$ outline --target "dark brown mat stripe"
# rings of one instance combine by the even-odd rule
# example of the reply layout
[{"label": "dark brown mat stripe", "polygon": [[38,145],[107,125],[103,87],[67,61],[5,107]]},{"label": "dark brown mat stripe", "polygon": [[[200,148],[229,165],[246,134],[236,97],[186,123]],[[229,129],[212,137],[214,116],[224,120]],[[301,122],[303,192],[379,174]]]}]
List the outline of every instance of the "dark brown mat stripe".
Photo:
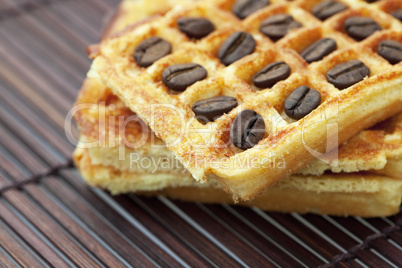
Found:
[{"label": "dark brown mat stripe", "polygon": [[37,183],[42,179],[51,175],[53,175],[63,169],[72,168],[73,166],[72,160],[69,160],[68,162],[58,165],[52,167],[45,171],[41,173],[38,173],[26,179],[21,180],[13,183],[11,185],[0,188],[0,196],[4,194],[5,192],[10,190],[12,189],[21,188],[21,187],[31,183]]},{"label": "dark brown mat stripe", "polygon": [[55,0],[37,0],[33,1],[23,0],[17,0],[10,3],[2,3],[2,7],[0,9],[0,21],[3,20],[11,18],[20,16],[37,9],[45,7],[53,2],[57,1]]},{"label": "dark brown mat stripe", "polygon": [[[145,198],[132,195],[113,197],[102,191],[87,187],[71,164],[71,154],[74,147],[66,137],[64,129],[64,121],[89,68],[90,62],[86,55],[86,46],[99,40],[104,16],[119,4],[119,0],[0,0],[0,267],[244,267],[376,267],[400,267],[402,263],[402,212],[393,217],[370,219],[329,217],[325,216],[269,213],[258,210],[238,207],[183,203],[161,198]],[[77,129],[73,126],[73,132],[77,135]]]}]

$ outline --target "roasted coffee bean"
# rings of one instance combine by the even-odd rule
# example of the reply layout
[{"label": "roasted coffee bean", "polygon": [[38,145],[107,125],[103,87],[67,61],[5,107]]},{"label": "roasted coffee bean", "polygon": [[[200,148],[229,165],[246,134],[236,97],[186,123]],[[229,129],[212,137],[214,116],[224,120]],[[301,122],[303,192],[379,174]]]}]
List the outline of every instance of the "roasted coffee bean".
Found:
[{"label": "roasted coffee bean", "polygon": [[298,120],[304,117],[319,106],[321,102],[321,96],[319,92],[306,86],[300,86],[293,91],[287,98],[285,102],[284,107],[285,112],[289,117],[293,119]]},{"label": "roasted coffee bean", "polygon": [[377,52],[380,55],[387,60],[392,64],[394,64],[399,63],[402,59],[402,43],[399,42],[394,40],[384,40],[379,44]]},{"label": "roasted coffee bean", "polygon": [[237,100],[235,98],[227,96],[218,96],[196,102],[193,106],[192,109],[196,116],[198,120],[202,121],[202,122],[206,123],[214,121],[218,118],[224,114],[230,112],[234,108],[238,106]]},{"label": "roasted coffee bean", "polygon": [[364,79],[365,77],[370,75],[370,71],[368,67],[362,62],[358,60],[350,60],[350,61],[336,65],[336,66],[327,72],[326,76],[328,81],[332,84],[339,89],[344,89],[351,86],[360,81]]},{"label": "roasted coffee bean", "polygon": [[270,1],[268,0],[237,0],[234,4],[232,10],[233,12],[238,18],[243,19],[245,18],[256,11],[268,5]]},{"label": "roasted coffee bean", "polygon": [[351,17],[346,20],[345,23],[345,28],[348,35],[358,41],[360,41],[366,38],[372,34],[376,31],[379,31],[383,29],[372,19],[367,17],[355,16],[356,17]]},{"label": "roasted coffee bean", "polygon": [[246,109],[239,113],[235,119],[231,127],[231,139],[234,145],[239,148],[245,150],[249,149],[253,147],[264,137],[265,131],[265,123],[263,117],[254,111],[250,109]]},{"label": "roasted coffee bean", "polygon": [[336,41],[330,38],[324,38],[314,43],[305,49],[301,54],[302,57],[309,63],[321,60],[322,59],[329,54],[337,49],[337,45]]},{"label": "roasted coffee bean", "polygon": [[321,20],[325,20],[330,17],[347,9],[347,7],[345,4],[335,1],[330,1],[325,1],[318,4],[313,8],[312,12],[315,16]]},{"label": "roasted coffee bean", "polygon": [[269,88],[273,86],[279,81],[286,79],[290,74],[291,71],[289,66],[285,63],[285,62],[281,61],[280,62],[276,62],[268,65],[261,70],[253,76],[253,81],[254,85],[260,88]]},{"label": "roasted coffee bean", "polygon": [[402,9],[401,9],[394,11],[390,13],[393,17],[397,18],[398,20],[402,22]]},{"label": "roasted coffee bean", "polygon": [[208,35],[215,30],[215,26],[208,20],[204,18],[181,18],[177,21],[179,29],[189,37],[191,38],[200,39]]},{"label": "roasted coffee bean", "polygon": [[163,83],[169,88],[176,91],[183,91],[189,86],[193,84],[198,81],[202,80],[207,77],[207,70],[198,64],[192,63],[188,63],[186,64],[178,64],[170,66],[164,70],[162,75]]},{"label": "roasted coffee bean", "polygon": [[252,35],[248,33],[244,32],[236,32],[230,36],[224,41],[219,50],[218,56],[222,63],[227,66],[249,54],[253,53],[255,49],[256,43]]},{"label": "roasted coffee bean", "polygon": [[302,24],[294,20],[292,16],[287,14],[280,14],[269,17],[263,21],[260,27],[260,31],[274,41],[276,41],[283,37],[292,29],[297,28],[302,26]]},{"label": "roasted coffee bean", "polygon": [[150,37],[139,44],[135,50],[134,57],[138,65],[142,67],[147,67],[151,65],[156,61],[161,58],[171,53],[172,48],[170,43],[163,39],[158,37]]}]

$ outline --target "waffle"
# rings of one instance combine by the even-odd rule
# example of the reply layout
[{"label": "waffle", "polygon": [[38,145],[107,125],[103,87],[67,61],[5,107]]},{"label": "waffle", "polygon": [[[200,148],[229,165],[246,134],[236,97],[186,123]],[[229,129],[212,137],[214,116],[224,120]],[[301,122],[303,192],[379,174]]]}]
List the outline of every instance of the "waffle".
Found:
[{"label": "waffle", "polygon": [[[76,119],[81,128],[81,143],[95,142],[100,145],[90,149],[77,149],[74,156],[77,166],[89,184],[108,189],[114,194],[133,192],[149,195],[162,194],[169,197],[189,201],[197,201],[211,203],[232,203],[230,197],[224,194],[215,181],[211,180],[206,184],[197,184],[179,162],[173,168],[156,170],[154,166],[149,170],[129,169],[126,161],[119,161],[118,148],[125,148],[126,155],[139,154],[144,158],[161,159],[173,159],[172,153],[164,148],[160,150],[151,148],[149,140],[154,140],[157,145],[163,146],[163,142],[157,138],[149,129],[145,128],[149,139],[142,147],[132,150],[117,134],[121,128],[125,128],[125,137],[128,142],[136,142],[144,130],[141,120],[122,125],[99,121],[99,113],[106,113],[105,118],[122,116],[126,119],[135,115],[97,79],[87,79],[77,101],[77,105],[92,103],[97,105],[94,109],[84,109],[77,112]],[[328,174],[318,177],[292,175],[288,183],[282,182],[251,202],[240,203],[247,206],[256,206],[262,209],[284,212],[308,212],[339,215],[380,216],[396,213],[401,199],[400,181],[391,179],[386,176],[376,176],[367,173],[347,174],[342,173],[338,175]],[[370,163],[371,167],[380,169],[376,172],[387,173],[394,177],[401,173],[390,167],[399,167],[397,153],[401,148],[400,135],[402,120],[400,114],[379,125],[373,130],[362,132],[339,148],[340,166],[362,168],[361,163]],[[124,1],[110,29],[118,30],[135,21],[134,11],[149,3],[142,1]],[[155,13],[160,13],[162,6],[153,1]],[[321,169],[312,163],[313,173]],[[110,105],[116,108],[112,111],[106,108]],[[132,9],[127,9],[127,3]],[[153,10],[148,7],[147,11]]]},{"label": "waffle", "polygon": [[[231,197],[222,190],[218,182],[214,178],[203,184],[196,182],[180,162],[176,161],[171,151],[167,149],[163,141],[157,138],[151,130],[107,88],[99,80],[87,79],[77,101],[77,105],[92,103],[96,105],[90,109],[82,109],[75,116],[81,128],[81,142],[73,155],[77,167],[88,184],[109,190],[113,194],[134,193],[147,196],[163,195],[173,199],[195,202],[227,204],[233,204]],[[385,168],[380,170],[355,173],[326,173],[320,176],[302,175],[293,175],[272,187],[252,201],[241,202],[237,205],[248,206],[255,206],[261,209],[270,211],[327,214],[342,216],[352,215],[366,217],[388,216],[398,212],[402,197],[402,183],[401,172],[396,172],[390,168]],[[373,162],[378,167],[383,166],[378,156],[388,154],[388,150],[395,152],[402,149],[401,138],[394,140],[402,131],[402,113],[377,126],[375,130],[365,130],[341,146],[340,151],[349,151],[349,155],[340,153],[341,159],[351,165],[356,160]],[[139,148],[130,148],[130,145],[140,141],[144,132],[147,136],[146,142]],[[402,166],[396,157],[394,160],[387,159],[387,167],[393,162],[397,168]],[[389,172],[391,176],[375,174]],[[110,121],[111,118],[123,118],[120,120]],[[98,120],[105,117],[106,121]],[[380,139],[385,142],[380,144]]]},{"label": "waffle", "polygon": [[[241,201],[236,205],[251,206],[266,210],[285,213],[290,212],[324,214],[343,216],[375,217],[392,215],[399,212],[402,195],[402,180],[396,179],[381,175],[362,173],[351,173],[347,174],[326,174],[320,177],[312,176],[293,175],[267,190],[261,195],[250,201]],[[217,204],[234,204],[233,199],[221,189],[219,183],[212,179],[203,184],[197,183],[183,167],[167,171],[150,172],[121,170],[111,165],[93,164],[87,149],[76,149],[75,154],[75,161],[83,176],[90,185],[107,189],[115,194],[128,193],[134,193],[145,196],[150,196],[162,195],[173,199],[190,202],[199,202]]]},{"label": "waffle", "polygon": [[[161,195],[174,199],[195,202],[227,204],[233,204],[231,197],[222,190],[218,182],[214,178],[203,184],[196,182],[180,162],[176,161],[171,151],[167,149],[163,141],[157,138],[153,132],[117,97],[98,80],[89,78],[84,84],[77,101],[77,105],[91,103],[95,105],[89,109],[82,109],[76,115],[76,119],[81,128],[81,141],[74,153],[74,160],[83,177],[90,185],[108,190],[113,194],[135,193],[139,195],[150,196]],[[401,157],[390,158],[390,153],[401,152],[402,113],[392,118],[376,126],[376,129],[363,131],[340,147],[340,161],[352,166],[359,162],[369,162],[381,169],[355,173],[326,173],[320,176],[302,175],[292,175],[251,201],[241,202],[237,205],[248,206],[255,206],[261,209],[270,211],[326,214],[342,216],[350,215],[368,217],[388,216],[397,213],[402,199],[402,173],[390,167],[401,168]],[[131,146],[142,139],[144,133],[148,134],[146,141],[141,147]],[[383,166],[381,157],[388,154],[387,164]],[[121,120],[109,120],[112,118],[121,118]],[[390,176],[375,173],[386,174],[390,172]],[[105,122],[98,118],[106,118]]]},{"label": "waffle", "polygon": [[[270,186],[289,175],[298,171],[315,158],[309,151],[321,152],[330,151],[359,131],[401,110],[402,93],[399,89],[402,82],[402,64],[392,65],[374,52],[377,44],[384,39],[402,40],[400,22],[391,16],[379,10],[378,5],[369,5],[364,2],[351,1],[347,10],[321,22],[305,10],[311,2],[274,3],[240,21],[227,9],[233,4],[229,1],[203,1],[190,5],[178,5],[164,16],[135,27],[118,36],[102,42],[96,55],[89,76],[100,78],[132,111],[136,112],[167,145],[196,179],[202,182],[209,178],[217,178],[223,189],[233,194],[234,199],[250,199]],[[264,138],[253,148],[242,151],[232,146],[227,130],[236,116],[244,109],[252,109],[263,116],[266,126]],[[208,74],[207,78],[189,87],[181,94],[173,94],[161,83],[162,71],[171,64],[194,62],[206,67]],[[320,91],[322,99],[320,106],[301,120],[294,122],[284,115],[283,104],[286,97],[297,87],[305,84]],[[337,64],[358,58],[370,68],[370,77],[344,90],[339,90],[325,80],[325,73]],[[220,63],[216,56],[220,46],[228,36],[237,31],[251,32],[257,44],[255,52],[226,67]],[[222,94],[236,97],[240,105],[214,122],[204,125],[197,121],[191,109],[194,102]],[[157,35],[169,41],[173,48],[172,54],[162,58],[146,69],[139,67],[131,57],[138,43],[153,35]],[[260,33],[257,28],[265,18],[277,13],[289,13],[303,23],[303,27],[293,31],[275,43]],[[292,73],[288,78],[269,89],[257,91],[250,84],[251,77],[266,64],[278,60],[285,60],[291,67]],[[175,28],[177,19],[185,16],[204,16],[213,22],[218,29],[199,42],[193,42]],[[344,20],[355,15],[371,16],[384,30],[375,33],[361,42],[356,42],[341,31]],[[308,65],[298,54],[301,48],[322,37],[332,37],[338,42],[338,49],[322,60]],[[328,125],[337,125],[338,142],[326,142]],[[266,159],[257,166],[250,167],[239,164],[245,159]],[[285,159],[286,168],[280,168],[274,164],[274,159]]]},{"label": "waffle", "polygon": [[[167,149],[163,141],[157,138],[153,132],[117,97],[97,79],[86,79],[76,104],[94,104],[92,108],[80,110],[75,117],[81,129],[81,141],[73,155],[77,167],[88,184],[109,190],[113,194],[134,193],[147,196],[161,195],[185,201],[226,204],[234,203],[229,194],[224,193],[217,181],[213,179],[203,184],[197,183],[180,162],[176,161],[171,151]],[[348,167],[360,162],[370,162],[379,170],[355,173],[326,173],[320,176],[302,175],[292,175],[287,179],[280,182],[253,200],[239,203],[244,206],[255,206],[261,209],[282,212],[314,213],[344,216],[352,215],[366,217],[388,216],[398,212],[402,197],[402,174],[391,167],[401,168],[401,157],[390,157],[391,153],[401,153],[402,113],[376,126],[376,129],[363,131],[340,147],[340,163],[347,163]],[[148,139],[139,147],[133,145],[142,139],[145,132]],[[384,166],[381,159],[384,155],[388,155]],[[379,175],[375,173],[389,174],[391,175]],[[99,118],[106,118],[105,122]]]},{"label": "waffle", "polygon": [[[382,123],[380,127],[377,127],[378,131],[364,131],[339,148],[338,155],[336,164],[315,160],[300,172],[300,174],[311,175],[321,175],[328,170],[335,173],[344,172],[352,172],[367,171],[376,172],[394,177],[402,178],[397,175],[402,174],[398,168],[402,154],[402,113]],[[180,2],[179,0],[175,0],[168,3],[164,1],[157,1],[147,2],[142,0],[134,1],[129,0],[122,2],[105,31],[103,36],[106,38],[143,19],[149,19],[148,16],[165,13],[172,6]],[[102,104],[106,100],[120,108],[105,116],[119,117],[123,115],[125,120],[134,114],[119,100],[113,95],[111,91],[106,89],[104,84],[98,79],[92,78],[88,78],[84,85],[76,104],[93,103],[99,106],[97,110],[108,111],[107,107]],[[82,136],[90,136],[93,141],[98,141],[107,137],[100,137],[94,134],[100,132],[98,127],[100,122],[96,121],[99,115],[88,114],[87,110],[80,110],[76,118],[80,126],[85,126],[82,131]],[[119,125],[107,130],[107,123],[104,127],[108,136],[118,136]],[[153,134],[149,138],[159,146],[163,143],[157,138],[151,130],[146,127],[146,132]],[[133,128],[128,129],[125,133],[136,132],[134,133],[142,132],[134,122]],[[387,11],[391,12],[399,6],[392,6],[389,2],[381,5],[385,6]],[[109,159],[118,158],[118,156],[105,153],[109,155]],[[126,146],[120,143],[119,139],[114,142],[120,146]],[[102,162],[102,154],[99,155],[97,162]],[[115,133],[110,133],[112,128]],[[96,157],[93,153],[92,158]],[[142,148],[136,148],[137,151]]]}]

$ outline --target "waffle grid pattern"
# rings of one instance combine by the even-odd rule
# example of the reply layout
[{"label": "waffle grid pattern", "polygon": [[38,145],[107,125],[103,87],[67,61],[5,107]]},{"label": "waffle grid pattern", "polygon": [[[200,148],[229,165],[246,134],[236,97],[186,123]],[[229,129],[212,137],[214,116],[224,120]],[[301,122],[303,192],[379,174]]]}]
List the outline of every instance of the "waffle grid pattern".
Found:
[{"label": "waffle grid pattern", "polygon": [[[380,11],[396,3],[367,4],[363,1],[343,1],[350,8],[322,22],[308,12],[313,2],[301,1],[292,2],[276,1],[240,22],[229,10],[234,1],[201,1],[196,4],[179,6],[162,17],[125,32],[118,37],[107,40],[100,47],[100,56],[96,57],[90,75],[99,77],[135,112],[146,121],[154,132],[166,142],[196,179],[203,180],[205,175],[212,174],[221,179],[222,186],[236,196],[245,199],[252,197],[279,179],[300,169],[312,159],[308,157],[296,164],[296,158],[304,154],[303,143],[312,142],[306,146],[322,151],[327,124],[331,122],[338,123],[339,112],[344,113],[346,104],[342,107],[342,101],[350,101],[361,104],[362,99],[357,99],[369,86],[381,88],[385,80],[394,80],[393,86],[398,85],[402,70],[401,64],[391,65],[374,51],[380,41],[387,39],[402,41],[401,23],[388,14]],[[266,123],[266,137],[255,147],[243,152],[231,145],[229,135],[230,125],[238,113],[245,109],[252,109],[263,116]],[[175,94],[165,87],[161,80],[163,70],[170,65],[190,62],[198,63],[208,70],[208,78],[187,88],[183,93]],[[324,104],[303,119],[296,122],[286,117],[282,107],[285,99],[295,88],[303,84],[320,91]],[[347,89],[339,91],[325,79],[326,72],[338,64],[352,59],[359,59],[369,67],[371,72],[369,78]],[[245,31],[252,34],[257,43],[255,52],[226,67],[220,63],[216,56],[220,46],[227,37],[237,31]],[[233,96],[240,102],[239,106],[214,122],[203,125],[195,119],[191,106],[197,101],[219,95]],[[142,40],[155,35],[163,38],[172,43],[173,53],[159,60],[146,69],[139,68],[132,57],[134,49]],[[289,13],[304,26],[292,31],[282,39],[275,43],[258,31],[259,26],[265,18],[278,13]],[[268,64],[280,60],[287,62],[293,71],[290,76],[269,89],[259,90],[250,84],[254,74]],[[190,40],[176,28],[177,18],[190,16],[205,17],[213,22],[217,30],[197,43]],[[347,18],[356,15],[372,17],[384,29],[357,43],[343,32],[342,25]],[[322,37],[333,37],[338,45],[338,49],[322,60],[308,65],[298,54],[302,50]],[[285,157],[292,166],[285,171],[276,170],[271,158],[257,169],[236,165],[241,157],[264,158],[271,151],[275,157]],[[358,127],[354,132],[340,136],[340,142],[358,131]],[[363,109],[362,118],[370,116],[370,112]],[[267,178],[267,173],[272,173],[271,179]],[[297,148],[292,158],[292,149]],[[395,93],[392,98],[401,96]],[[260,178],[260,183],[254,183]]]}]

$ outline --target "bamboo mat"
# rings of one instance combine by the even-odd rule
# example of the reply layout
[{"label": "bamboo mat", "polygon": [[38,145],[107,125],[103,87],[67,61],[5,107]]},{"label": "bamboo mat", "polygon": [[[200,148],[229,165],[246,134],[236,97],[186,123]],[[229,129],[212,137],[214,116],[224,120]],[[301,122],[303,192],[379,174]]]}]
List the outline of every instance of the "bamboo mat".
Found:
[{"label": "bamboo mat", "polygon": [[218,267],[316,267],[322,265],[329,267],[402,267],[402,212],[393,217],[371,219],[330,217],[326,216],[268,213],[259,210],[236,207],[181,203],[161,198],[148,199],[130,195],[114,197],[105,192],[87,187],[73,167],[71,161],[73,146],[67,139],[63,129],[65,117],[72,105],[90,64],[85,52],[86,45],[99,41],[103,17],[118,4],[117,0],[0,0],[0,267]]}]

